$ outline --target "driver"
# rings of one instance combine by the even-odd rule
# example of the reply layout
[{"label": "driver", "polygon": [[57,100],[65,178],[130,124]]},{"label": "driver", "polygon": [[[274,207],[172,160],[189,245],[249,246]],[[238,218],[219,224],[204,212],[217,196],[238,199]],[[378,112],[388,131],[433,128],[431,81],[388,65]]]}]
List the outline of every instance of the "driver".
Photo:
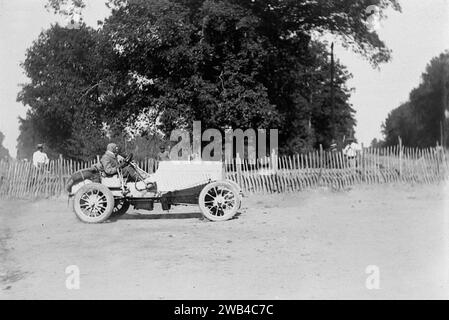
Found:
[{"label": "driver", "polygon": [[107,149],[104,155],[101,157],[100,162],[104,172],[109,176],[117,174],[119,168],[122,168],[122,172],[124,177],[126,177],[130,180],[134,181],[138,181],[140,177],[138,173],[130,166],[125,162],[123,157],[118,154],[119,150],[118,146],[114,143],[110,143],[107,145]]}]

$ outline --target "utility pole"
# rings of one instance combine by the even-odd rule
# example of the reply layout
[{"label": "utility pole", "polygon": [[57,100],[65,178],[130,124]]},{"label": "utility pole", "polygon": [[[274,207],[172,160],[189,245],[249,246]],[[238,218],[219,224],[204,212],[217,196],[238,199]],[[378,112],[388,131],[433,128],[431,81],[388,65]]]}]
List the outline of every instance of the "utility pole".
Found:
[{"label": "utility pole", "polygon": [[309,124],[308,122],[309,128],[309,134],[311,131],[311,119],[312,115],[313,101],[313,91],[312,87],[313,79],[313,73],[310,73],[309,90],[309,105],[310,103],[309,110]]},{"label": "utility pole", "polygon": [[334,47],[334,43],[332,41],[331,46],[331,66],[330,75],[331,77],[330,86],[331,110],[331,124],[332,122],[331,130],[332,138],[335,139],[336,128],[335,127],[335,102],[334,81],[334,50],[333,52]]}]

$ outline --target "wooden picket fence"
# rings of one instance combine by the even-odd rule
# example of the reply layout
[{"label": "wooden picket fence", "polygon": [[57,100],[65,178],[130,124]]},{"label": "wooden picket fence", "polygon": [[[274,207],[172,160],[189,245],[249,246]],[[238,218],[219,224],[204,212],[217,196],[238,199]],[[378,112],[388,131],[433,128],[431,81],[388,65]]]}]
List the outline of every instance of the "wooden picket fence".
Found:
[{"label": "wooden picket fence", "polygon": [[[449,172],[449,155],[446,150],[435,148],[420,149],[395,146],[386,148],[364,148],[354,159],[348,159],[340,152],[332,152],[320,150],[291,156],[273,156],[251,160],[237,158],[224,161],[225,177],[239,184],[246,194],[257,193],[261,194],[274,193],[295,192],[310,188],[327,187],[337,190],[343,189],[359,184],[406,183],[421,183],[425,184],[438,183],[447,180]],[[64,195],[67,181],[71,174],[78,170],[90,167],[98,160],[79,162],[61,158],[52,160],[49,165],[38,169],[28,162],[18,161],[0,161],[0,198],[37,198]],[[152,174],[157,168],[157,162],[153,159],[147,159],[142,161],[138,161],[138,165],[144,170]]]},{"label": "wooden picket fence", "polygon": [[420,149],[416,148],[396,147],[386,148],[365,148],[354,159],[347,159],[342,152],[315,151],[304,154],[296,154],[292,156],[268,157],[251,161],[235,159],[226,162],[226,178],[234,181],[241,186],[245,193],[253,193],[294,192],[317,187],[328,187],[336,190],[345,189],[354,185],[361,184],[406,183],[420,183],[424,184],[437,183],[447,180],[449,176],[449,160],[447,151],[435,148]]},{"label": "wooden picket fence", "polygon": [[[56,196],[66,194],[65,187],[71,174],[79,170],[91,167],[98,162],[98,159],[89,161],[76,161],[60,158],[56,160],[51,160],[47,166],[36,168],[31,162],[17,161],[0,161],[0,198],[36,198]],[[150,173],[154,172],[157,167],[157,162],[153,159],[149,159],[138,162],[139,167]]]}]

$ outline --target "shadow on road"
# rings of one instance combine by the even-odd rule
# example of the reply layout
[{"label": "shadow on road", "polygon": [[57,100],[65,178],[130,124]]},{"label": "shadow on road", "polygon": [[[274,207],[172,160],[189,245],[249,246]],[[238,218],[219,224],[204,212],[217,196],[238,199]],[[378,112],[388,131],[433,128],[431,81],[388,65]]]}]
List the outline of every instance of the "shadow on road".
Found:
[{"label": "shadow on road", "polygon": [[169,219],[194,219],[192,218],[202,219],[203,215],[199,212],[190,212],[188,213],[169,213],[147,214],[142,214],[138,213],[126,214],[120,217],[114,219],[121,220],[142,220]]},{"label": "shadow on road", "polygon": [[[127,213],[122,216],[114,218],[109,219],[112,223],[120,220],[146,220],[169,219],[195,219],[206,220],[201,212],[175,213],[170,213],[142,214],[137,212],[135,213]],[[238,212],[235,216],[230,219],[231,220],[238,219],[242,212]]]}]

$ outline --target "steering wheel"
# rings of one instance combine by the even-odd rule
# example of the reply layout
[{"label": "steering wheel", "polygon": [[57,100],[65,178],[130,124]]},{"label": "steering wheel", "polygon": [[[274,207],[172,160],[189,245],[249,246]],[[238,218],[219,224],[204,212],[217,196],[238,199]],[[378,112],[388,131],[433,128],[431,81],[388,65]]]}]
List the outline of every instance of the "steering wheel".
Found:
[{"label": "steering wheel", "polygon": [[127,155],[123,161],[124,163],[128,164],[132,161],[133,157],[133,153],[131,153]]}]

